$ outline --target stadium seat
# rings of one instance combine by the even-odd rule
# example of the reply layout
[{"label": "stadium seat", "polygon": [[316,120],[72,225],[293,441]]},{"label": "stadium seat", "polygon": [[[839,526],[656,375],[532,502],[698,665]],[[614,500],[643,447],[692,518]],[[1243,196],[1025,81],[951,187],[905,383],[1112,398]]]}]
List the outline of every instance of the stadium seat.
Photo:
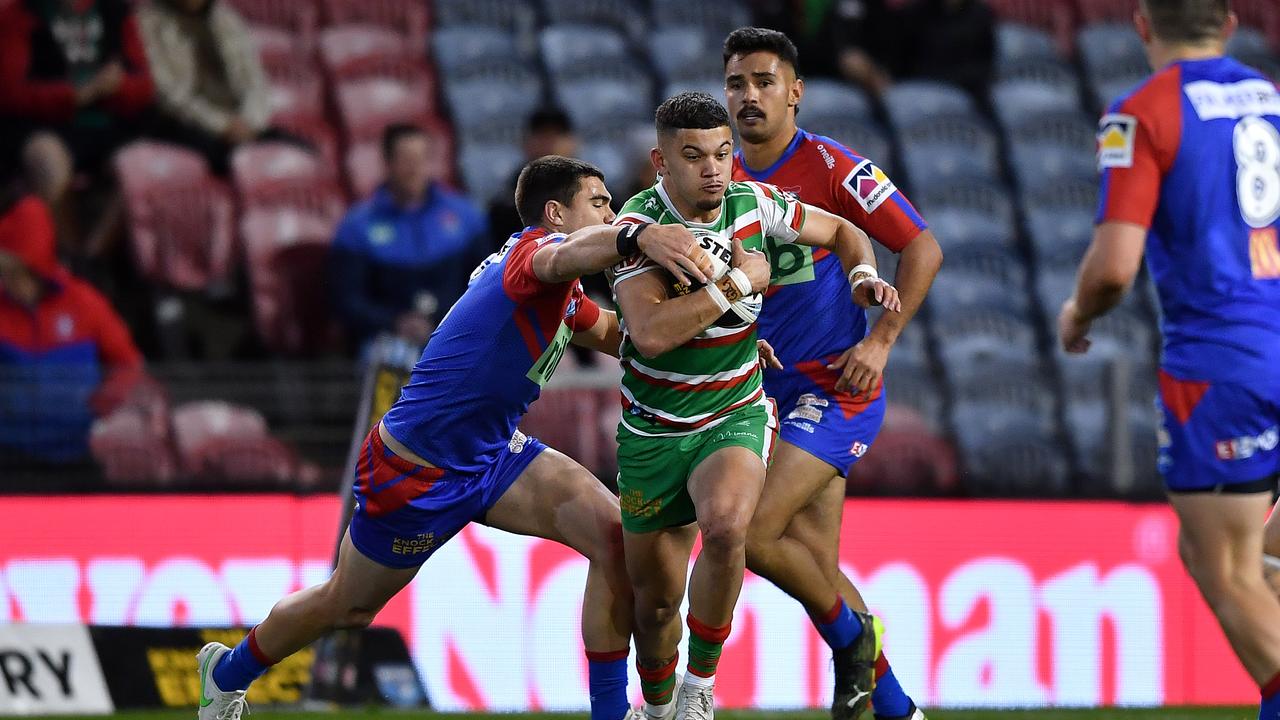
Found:
[{"label": "stadium seat", "polygon": [[1077,108],[1060,112],[1051,112],[1021,116],[1007,127],[1007,137],[1012,144],[1038,144],[1055,145],[1070,148],[1087,156],[1093,156],[1096,149],[1096,122]]},{"label": "stadium seat", "polygon": [[[1024,309],[977,305],[946,307],[931,293],[929,298],[932,330],[937,338],[939,352],[944,368],[969,366],[975,363],[1004,362],[1026,362],[1037,357],[1036,344],[1036,332]],[[1000,293],[988,292],[994,296]]]},{"label": "stadium seat", "polygon": [[1058,270],[1074,273],[1092,237],[1094,216],[1092,212],[1083,209],[1067,210],[1034,208],[1027,211],[1028,234],[1035,258],[1042,270]]},{"label": "stadium seat", "polygon": [[324,87],[322,79],[317,75],[298,82],[283,81],[272,79],[270,86],[270,101],[273,119],[286,116],[299,117],[322,118],[324,114]]},{"label": "stadium seat", "polygon": [[1093,152],[1054,144],[1038,143],[1015,143],[1010,146],[1009,162],[1019,186],[1024,188],[1053,183],[1062,178],[1083,179],[1096,177],[1096,161]]},{"label": "stadium seat", "polygon": [[[320,57],[327,72],[334,78],[351,78],[353,73],[346,72],[350,67],[377,60],[383,61],[407,59],[418,63],[422,62],[419,56],[411,50],[411,45],[403,35],[390,28],[370,25],[345,25],[322,29],[319,40]],[[362,71],[361,77],[375,73]]]},{"label": "stadium seat", "polygon": [[336,85],[337,106],[348,142],[379,138],[386,125],[395,122],[415,122],[432,114],[432,91],[427,75],[421,75],[414,79],[405,80],[386,77],[368,77],[361,79],[342,81]]},{"label": "stadium seat", "polygon": [[1080,17],[1084,24],[1111,23],[1122,25],[1131,22],[1134,13],[1138,8],[1138,0],[1075,0],[1078,8]]},{"label": "stadium seat", "polygon": [[134,259],[140,275],[149,281],[179,290],[205,290],[214,285],[226,286],[230,281],[236,255],[233,220],[234,208],[230,192],[224,184],[210,175],[202,157],[184,148],[157,143],[143,141],[132,143],[116,153],[113,163],[116,176],[122,191]]},{"label": "stadium seat", "polygon": [[427,11],[429,5],[419,0],[321,0],[327,24],[334,27],[346,25],[366,25],[377,26],[393,30],[402,36],[410,53],[419,56],[425,51],[429,22]]},{"label": "stadium seat", "polygon": [[258,411],[217,401],[203,401],[183,404],[175,408],[173,416],[174,437],[182,472],[188,476],[211,481],[232,481],[247,482],[269,480],[284,483],[292,479],[297,463],[292,451],[268,434],[265,421]]},{"label": "stadium seat", "polygon": [[563,79],[573,79],[608,74],[613,67],[634,65],[626,38],[619,32],[608,26],[596,25],[564,24],[545,27],[539,36],[542,58],[551,76]]},{"label": "stadium seat", "polygon": [[699,77],[674,80],[663,84],[660,96],[663,100],[683,92],[704,92],[719,100],[723,96],[724,84],[722,77]]},{"label": "stadium seat", "polygon": [[1070,55],[1072,47],[1074,24],[1073,9],[1070,0],[987,0],[1001,22],[1020,24],[1049,33],[1055,40],[1062,55]]},{"label": "stadium seat", "polygon": [[839,116],[869,120],[873,114],[872,103],[865,93],[854,86],[847,83],[829,79],[814,78],[805,82],[802,103],[805,118],[820,117]]},{"label": "stadium seat", "polygon": [[463,25],[485,25],[517,33],[530,30],[536,24],[536,7],[526,0],[435,0],[433,6],[435,23],[442,28]]},{"label": "stadium seat", "polygon": [[1268,55],[1272,52],[1270,42],[1264,33],[1260,28],[1250,27],[1242,25],[1236,29],[1226,44],[1226,53],[1235,57],[1246,56]]},{"label": "stadium seat", "polygon": [[949,253],[954,249],[972,245],[993,245],[1010,248],[1016,244],[1017,235],[1012,220],[993,217],[980,209],[942,206],[923,211],[930,228]]},{"label": "stadium seat", "polygon": [[1234,0],[1231,4],[1233,10],[1239,18],[1241,26],[1260,30],[1268,40],[1271,50],[1280,51],[1280,9],[1273,0]]},{"label": "stadium seat", "polygon": [[1040,498],[1066,495],[1070,489],[1070,464],[1054,433],[1015,425],[1008,432],[994,433],[984,438],[983,442],[965,450],[965,466],[969,474],[964,478],[964,485],[972,494]]},{"label": "stadium seat", "polygon": [[320,156],[285,143],[256,143],[239,147],[232,156],[232,175],[242,209],[288,209],[309,214],[323,221],[335,224],[345,210],[345,200],[337,185],[334,169]]},{"label": "stadium seat", "polygon": [[557,103],[567,111],[576,127],[588,127],[594,123],[618,124],[630,121],[641,121],[652,118],[653,108],[651,97],[651,86],[644,75],[634,74],[624,80],[613,78],[587,78],[557,83],[553,89]]},{"label": "stadium seat", "polygon": [[[899,429],[887,423],[866,453],[853,467],[846,484],[846,494],[851,495],[916,495],[933,497],[956,494],[960,486],[958,464],[954,448],[941,437],[914,429]],[[889,416],[898,409],[890,404]]]},{"label": "stadium seat", "polygon": [[718,43],[699,27],[666,26],[654,29],[643,43],[648,51],[649,60],[663,80],[704,78],[722,74],[722,64]]},{"label": "stadium seat", "polygon": [[904,365],[901,360],[896,360],[902,350],[895,346],[885,377],[885,393],[890,403],[910,408],[921,416],[932,432],[940,432],[945,425],[943,413],[945,402],[943,392],[934,372],[926,366],[919,367]]},{"label": "stadium seat", "polygon": [[914,193],[913,202],[929,217],[936,211],[943,208],[950,208],[968,210],[983,214],[993,223],[1000,227],[1013,227],[1014,217],[1014,208],[1007,189],[1002,184],[988,181],[970,180],[931,185],[926,191]]},{"label": "stadium seat", "polygon": [[646,19],[633,2],[626,0],[542,0],[545,14],[549,24],[580,24],[609,26],[629,36],[639,36],[647,24]]},{"label": "stadium seat", "polygon": [[651,15],[657,27],[677,26],[682,27],[700,27],[713,38],[723,38],[731,31],[751,24],[751,13],[749,8],[737,0],[720,0],[716,2],[691,2],[687,0],[652,0]]},{"label": "stadium seat", "polygon": [[1029,59],[1051,59],[1056,60],[1061,57],[1055,38],[1045,30],[1014,22],[1000,22],[996,29],[996,54],[997,64],[1002,65]]},{"label": "stadium seat", "polygon": [[[316,46],[318,30],[318,12],[314,0],[231,0],[231,4],[249,25],[255,40],[260,42],[259,48],[274,53],[273,49],[285,49],[303,57],[310,57]],[[268,46],[263,48],[262,41]]]},{"label": "stadium seat", "polygon": [[[600,433],[585,431],[595,426],[607,407],[618,405],[616,397],[585,388],[549,388],[533,403],[520,423],[521,430],[566,453],[587,467],[594,467],[604,460],[604,455],[614,453],[617,446]],[[570,359],[572,353],[567,353],[562,361]]]},{"label": "stadium seat", "polygon": [[857,155],[870,159],[892,177],[895,173],[892,161],[892,145],[889,137],[876,123],[868,119],[849,118],[841,115],[810,116],[807,108],[801,127],[812,133],[832,138],[844,145]]},{"label": "stadium seat", "polygon": [[497,125],[512,128],[517,139],[522,131],[525,120],[542,102],[542,87],[537,75],[522,69],[509,76],[480,76],[464,80],[450,79],[444,84],[445,95],[453,118],[453,122],[461,138],[468,138],[475,129]]},{"label": "stadium seat", "polygon": [[1009,127],[1023,118],[1038,115],[1076,110],[1080,107],[1080,96],[1075,89],[1069,90],[1057,89],[1035,80],[1004,80],[996,82],[992,87],[990,93],[996,117],[1003,127]]},{"label": "stadium seat", "polygon": [[997,139],[984,121],[968,116],[922,118],[907,125],[900,125],[897,129],[902,151],[903,162],[913,189],[919,190],[927,184],[950,182],[959,178],[978,178],[994,181],[1000,176]]},{"label": "stadium seat", "polygon": [[977,284],[985,282],[992,282],[1004,288],[1011,293],[1027,287],[1027,271],[1021,255],[1009,248],[994,244],[968,244],[946,250],[947,273],[963,276],[962,280]]},{"label": "stadium seat", "polygon": [[517,46],[515,36],[506,30],[488,26],[460,25],[436,30],[431,37],[432,56],[442,76],[449,77],[455,72],[474,64],[506,59],[516,52]]},{"label": "stadium seat", "polygon": [[1059,177],[1050,181],[1029,183],[1019,188],[1023,207],[1029,211],[1034,208],[1085,210],[1092,212],[1097,210],[1098,186],[1096,177]]},{"label": "stadium seat", "polygon": [[615,181],[631,177],[631,157],[627,154],[626,149],[612,142],[604,141],[584,143],[579,152],[578,157],[597,166],[604,174],[606,178]]},{"label": "stadium seat", "polygon": [[286,211],[259,211],[248,212],[241,225],[246,255],[253,313],[258,335],[266,347],[274,352],[291,355],[308,355],[338,347],[338,329],[328,308],[327,284],[316,280],[327,276],[328,253],[332,236],[332,225],[312,216]]},{"label": "stadium seat", "polygon": [[329,166],[336,167],[338,162],[338,141],[336,132],[323,118],[307,115],[282,114],[272,118],[272,124],[310,143],[320,154]]},{"label": "stadium seat", "polygon": [[460,172],[465,185],[473,200],[482,205],[487,205],[499,192],[506,192],[511,178],[523,161],[523,156],[519,148],[504,144],[488,144],[468,143],[464,141],[460,146],[458,161]]},{"label": "stadium seat", "polygon": [[894,127],[908,126],[920,120],[936,116],[952,116],[971,115],[976,112],[971,97],[963,90],[958,87],[939,82],[914,80],[897,83],[884,92],[883,102]]},{"label": "stadium seat", "polygon": [[1088,26],[1079,31],[1077,41],[1086,77],[1092,89],[1096,110],[1106,106],[1149,74],[1150,70],[1145,52],[1139,39],[1130,24],[1118,22]]},{"label": "stadium seat", "polygon": [[144,485],[158,487],[173,483],[177,473],[177,462],[170,443],[169,426],[170,420],[167,407],[158,415],[136,407],[124,407],[109,415],[95,420],[91,428],[89,442],[91,454],[100,467],[107,482],[114,486],[131,486]]}]

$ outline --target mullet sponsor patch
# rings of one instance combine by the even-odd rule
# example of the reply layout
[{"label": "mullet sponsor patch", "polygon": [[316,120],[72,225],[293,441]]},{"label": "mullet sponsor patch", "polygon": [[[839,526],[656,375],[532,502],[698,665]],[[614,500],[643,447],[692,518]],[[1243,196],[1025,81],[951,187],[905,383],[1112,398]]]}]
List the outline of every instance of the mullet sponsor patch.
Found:
[{"label": "mullet sponsor patch", "polygon": [[1097,159],[1099,169],[1132,167],[1134,155],[1134,145],[1136,133],[1137,121],[1133,115],[1117,113],[1111,113],[1103,116],[1100,121],[1097,137],[1098,144]]},{"label": "mullet sponsor patch", "polygon": [[851,193],[867,213],[871,213],[883,203],[896,189],[895,185],[882,170],[869,160],[863,160],[846,177],[843,182],[844,187]]}]

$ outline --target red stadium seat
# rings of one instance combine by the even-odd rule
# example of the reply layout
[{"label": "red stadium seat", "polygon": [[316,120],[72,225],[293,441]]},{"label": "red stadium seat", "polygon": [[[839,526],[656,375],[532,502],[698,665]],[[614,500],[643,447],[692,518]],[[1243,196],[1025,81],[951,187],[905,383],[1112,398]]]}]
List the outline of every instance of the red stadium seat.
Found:
[{"label": "red stadium seat", "polygon": [[131,405],[94,422],[90,435],[90,450],[108,482],[117,485],[167,485],[174,481],[177,470],[177,462],[170,444],[168,429],[169,417],[165,413],[158,424],[152,413]]},{"label": "red stadium seat", "polygon": [[1072,55],[1075,31],[1075,13],[1070,0],[989,0],[993,10],[1002,21],[1022,24],[1048,32],[1055,38],[1061,51],[1067,56]]},{"label": "red stadium seat", "polygon": [[232,158],[232,173],[242,210],[257,208],[293,209],[333,223],[340,218],[345,209],[345,198],[336,182],[334,169],[322,156],[285,143],[264,142],[245,145],[237,149]]},{"label": "red stadium seat", "polygon": [[231,0],[233,6],[253,29],[255,39],[270,38],[277,43],[285,41],[299,54],[309,56],[314,49],[318,30],[318,15],[314,0]]},{"label": "red stadium seat", "polygon": [[324,14],[328,25],[367,24],[391,28],[404,36],[411,45],[411,51],[418,54],[425,53],[429,24],[426,3],[421,0],[323,0]]},{"label": "red stadium seat", "polygon": [[218,401],[202,401],[184,404],[175,409],[173,417],[174,437],[182,472],[190,477],[214,480],[249,481],[273,480],[284,483],[292,479],[298,460],[289,448],[268,434],[265,421],[258,411]]},{"label": "red stadium seat", "polygon": [[345,25],[322,30],[320,37],[320,56],[325,68],[333,75],[340,75],[344,68],[363,61],[390,58],[410,58],[423,62],[417,55],[413,54],[404,35],[388,27],[364,25]]},{"label": "red stadium seat", "polygon": [[325,112],[325,78],[316,70],[314,62],[294,54],[276,57],[263,57],[263,64],[271,86],[271,98],[273,118],[304,116],[323,119]]},{"label": "red stadium seat", "polygon": [[115,172],[123,192],[134,257],[141,275],[150,281],[181,290],[207,289],[211,283],[229,280],[235,262],[234,209],[230,192],[224,183],[210,176],[203,158],[189,150],[159,143],[135,142],[118,152],[114,160]]},{"label": "red stadium seat", "polygon": [[1131,22],[1134,13],[1138,8],[1138,0],[1076,0],[1082,24],[1089,24],[1107,22],[1113,22],[1126,23]]},{"label": "red stadium seat", "polygon": [[382,77],[372,77],[356,80],[343,81],[336,86],[337,105],[348,143],[379,139],[386,124],[397,122],[410,122],[419,120],[430,115],[432,110],[432,89],[427,75],[423,74],[415,80],[408,81]]},{"label": "red stadium seat", "polygon": [[322,280],[327,272],[327,258],[333,230],[331,225],[309,215],[279,211],[249,211],[242,223],[242,236],[244,240],[255,323],[260,337],[268,348],[276,352],[293,355],[334,349],[339,346],[339,331],[328,308],[327,286]]},{"label": "red stadium seat", "polygon": [[324,118],[310,115],[289,113],[278,115],[272,118],[272,124],[309,142],[317,149],[327,165],[336,168],[338,163],[338,141],[336,131]]},{"label": "red stadium seat", "polygon": [[1259,29],[1267,36],[1273,52],[1280,53],[1280,6],[1273,0],[1234,0],[1231,5],[1233,11],[1237,13],[1241,24]]}]

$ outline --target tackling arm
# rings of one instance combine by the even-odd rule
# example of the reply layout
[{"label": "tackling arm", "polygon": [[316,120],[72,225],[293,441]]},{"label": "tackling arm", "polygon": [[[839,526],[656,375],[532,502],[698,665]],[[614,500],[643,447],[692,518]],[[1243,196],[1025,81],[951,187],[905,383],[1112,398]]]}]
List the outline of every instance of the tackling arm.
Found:
[{"label": "tackling arm", "polygon": [[605,270],[620,261],[632,252],[619,253],[620,246],[628,242],[619,235],[630,235],[633,252],[636,248],[683,282],[687,282],[686,273],[703,283],[707,278],[700,268],[710,266],[703,250],[698,246],[691,232],[682,225],[615,226],[611,225],[596,225],[581,229],[567,236],[562,242],[545,245],[538,249],[532,260],[534,273],[540,281],[550,284],[562,283]]},{"label": "tackling arm", "polygon": [[621,340],[621,335],[616,313],[612,311],[602,310],[596,322],[591,328],[574,333],[572,340],[573,344],[607,354],[614,357],[618,357]]}]

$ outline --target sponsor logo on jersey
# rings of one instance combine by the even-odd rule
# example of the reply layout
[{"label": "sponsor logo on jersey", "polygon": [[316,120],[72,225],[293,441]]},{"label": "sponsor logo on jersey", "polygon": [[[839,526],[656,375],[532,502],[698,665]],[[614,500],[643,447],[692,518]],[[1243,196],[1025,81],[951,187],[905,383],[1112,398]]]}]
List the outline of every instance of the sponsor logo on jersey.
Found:
[{"label": "sponsor logo on jersey", "polygon": [[509,451],[516,454],[520,453],[524,448],[528,438],[521,432],[516,430],[509,442]]},{"label": "sponsor logo on jersey", "polygon": [[798,419],[809,420],[815,422],[821,422],[823,415],[823,411],[817,407],[806,405],[799,405],[788,414],[787,420]]},{"label": "sponsor logo on jersey", "polygon": [[822,407],[826,407],[830,404],[826,398],[822,398],[812,393],[804,393],[797,400],[797,405],[809,405]]},{"label": "sponsor logo on jersey", "polygon": [[815,434],[815,426],[807,422],[794,421],[794,422],[789,419],[783,422],[788,426],[796,428],[811,434]]},{"label": "sponsor logo on jersey", "polygon": [[826,148],[824,144],[820,143],[816,145],[816,147],[822,156],[828,170],[833,169],[835,165],[835,159]]},{"label": "sponsor logo on jersey", "polygon": [[869,447],[867,444],[856,440],[851,446],[850,453],[859,459],[868,451]]},{"label": "sponsor logo on jersey", "polygon": [[860,204],[866,212],[871,213],[883,203],[896,189],[893,183],[884,172],[869,160],[863,160],[846,177],[843,182],[844,187],[849,191]]},{"label": "sponsor logo on jersey", "polygon": [[1132,166],[1134,154],[1134,142],[1136,133],[1137,121],[1135,117],[1127,114],[1112,113],[1103,116],[1100,121],[1097,137],[1098,144],[1097,161],[1099,169],[1114,168],[1127,168]]},{"label": "sponsor logo on jersey", "polygon": [[1269,452],[1275,450],[1280,444],[1280,426],[1272,426],[1256,436],[1243,436],[1227,440],[1220,440],[1215,443],[1216,453],[1219,460],[1228,461],[1249,459],[1259,452]]}]

